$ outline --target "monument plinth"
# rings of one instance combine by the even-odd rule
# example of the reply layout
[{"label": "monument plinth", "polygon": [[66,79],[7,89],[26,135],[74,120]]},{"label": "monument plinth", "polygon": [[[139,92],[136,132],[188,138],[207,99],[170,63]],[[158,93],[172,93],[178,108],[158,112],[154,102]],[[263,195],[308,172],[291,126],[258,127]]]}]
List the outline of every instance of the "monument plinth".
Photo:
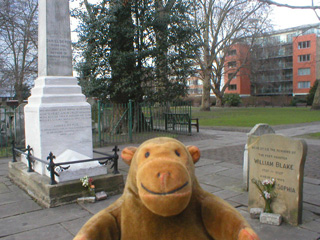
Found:
[{"label": "monument plinth", "polygon": [[[55,156],[58,162],[88,159],[93,157],[91,108],[90,104],[86,102],[86,98],[82,93],[77,79],[73,78],[70,23],[69,4],[69,0],[39,0],[39,50],[38,77],[35,81],[35,85],[28,100],[28,104],[25,108],[25,126],[26,146],[29,145],[34,149],[32,155],[45,161],[51,151]],[[72,165],[56,181],[66,181],[79,178],[85,175],[93,176],[97,175],[106,174],[107,170],[97,162]],[[50,175],[46,165],[39,162],[35,162],[34,170],[43,175]],[[82,157],[77,160],[75,156]]]}]

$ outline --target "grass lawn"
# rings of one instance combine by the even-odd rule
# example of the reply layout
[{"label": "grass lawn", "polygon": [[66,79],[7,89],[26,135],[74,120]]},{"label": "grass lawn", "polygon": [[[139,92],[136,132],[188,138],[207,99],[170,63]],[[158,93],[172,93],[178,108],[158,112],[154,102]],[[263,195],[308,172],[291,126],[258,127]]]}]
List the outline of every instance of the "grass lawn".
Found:
[{"label": "grass lawn", "polygon": [[211,112],[206,112],[200,111],[200,108],[192,108],[192,118],[199,118],[199,122],[200,126],[225,126],[248,127],[252,127],[258,123],[266,123],[270,125],[274,125],[291,124],[312,122],[316,121],[320,121],[320,111],[311,111],[309,107],[280,107],[268,108],[270,107],[262,108],[231,108],[225,107],[227,108],[211,108]]},{"label": "grass lawn", "polygon": [[319,139],[320,141],[320,132],[316,132],[318,133],[314,133],[302,135],[301,135],[297,137],[312,139]]}]

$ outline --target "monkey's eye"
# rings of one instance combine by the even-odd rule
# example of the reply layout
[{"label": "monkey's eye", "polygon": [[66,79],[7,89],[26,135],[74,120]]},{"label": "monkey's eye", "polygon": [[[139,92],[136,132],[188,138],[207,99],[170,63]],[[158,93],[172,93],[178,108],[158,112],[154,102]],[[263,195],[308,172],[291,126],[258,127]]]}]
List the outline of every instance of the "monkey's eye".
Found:
[{"label": "monkey's eye", "polygon": [[179,154],[178,150],[175,150],[175,154],[179,157],[180,157],[180,152]]},{"label": "monkey's eye", "polygon": [[146,151],[145,156],[147,159],[150,155],[150,153],[148,152],[147,153]]}]

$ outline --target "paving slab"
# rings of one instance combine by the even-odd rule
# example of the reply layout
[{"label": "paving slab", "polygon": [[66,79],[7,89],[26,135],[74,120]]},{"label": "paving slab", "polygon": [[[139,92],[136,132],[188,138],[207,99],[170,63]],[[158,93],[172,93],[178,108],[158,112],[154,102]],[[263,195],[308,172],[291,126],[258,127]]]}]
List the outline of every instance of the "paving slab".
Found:
[{"label": "paving slab", "polygon": [[2,194],[6,193],[11,192],[9,188],[3,183],[0,183],[0,194]]},{"label": "paving slab", "polygon": [[303,203],[303,209],[307,210],[314,213],[315,214],[319,216],[320,219],[320,206],[311,204],[304,202]]},{"label": "paving slab", "polygon": [[305,209],[303,209],[302,214],[302,223],[308,223],[315,220],[315,219],[319,218],[319,216],[310,211],[309,211]]},{"label": "paving slab", "polygon": [[199,178],[199,177],[208,175],[222,171],[229,170],[225,167],[224,167],[216,165],[209,165],[205,166],[197,167],[195,169],[196,176]]},{"label": "paving slab", "polygon": [[1,240],[42,240],[46,239],[55,240],[61,240],[72,239],[73,235],[66,229],[59,224],[54,224],[56,225],[52,225],[38,228],[23,232],[18,234],[6,236],[6,237],[1,238]]},{"label": "paving slab", "polygon": [[229,169],[222,171],[220,171],[216,174],[223,176],[228,176],[226,177],[231,176],[233,178],[234,178],[238,179],[242,181],[243,177],[243,174],[241,170],[240,172],[238,168],[232,168],[234,169]]},{"label": "paving slab", "polygon": [[229,188],[236,189],[242,189],[242,182],[235,178],[217,175],[218,174],[207,174],[209,175],[199,176],[198,178],[201,183],[203,183],[211,185],[225,189],[231,189]]},{"label": "paving slab", "polygon": [[17,202],[24,201],[32,198],[21,190],[18,190],[20,191],[6,193],[2,194],[0,194],[0,206],[5,204]]},{"label": "paving slab", "polygon": [[39,211],[32,212],[10,217],[0,219],[0,227],[1,231],[0,233],[0,237],[2,237],[31,230],[46,226],[52,225],[66,221],[68,221],[79,218],[89,215],[89,212],[83,209],[78,205],[74,204],[70,204],[56,208],[46,209]]},{"label": "paving slab", "polygon": [[215,195],[225,200],[227,200],[228,199],[236,196],[242,194],[241,192],[237,192],[228,190],[223,189],[225,190],[217,191],[219,192],[214,192],[214,196]]},{"label": "paving slab", "polygon": [[217,192],[222,190],[221,188],[206,184],[202,183],[200,183],[200,185],[202,188],[203,189],[208,192],[212,193]]},{"label": "paving slab", "polygon": [[239,165],[231,163],[227,161],[224,161],[217,164],[217,165],[231,169],[238,169],[242,171],[242,165]]},{"label": "paving slab", "polygon": [[235,202],[231,201],[228,199],[225,200],[229,203],[229,204],[235,208],[241,207],[242,205],[242,204]]},{"label": "paving slab", "polygon": [[304,178],[304,183],[310,183],[314,185],[320,185],[320,179],[311,178],[307,177]]},{"label": "paving slab", "polygon": [[320,206],[320,194],[313,195],[305,193],[303,195],[303,200],[304,202],[319,206]]},{"label": "paving slab", "polygon": [[230,198],[228,198],[228,200],[236,202],[242,204],[244,206],[248,206],[248,193],[242,193],[240,194]]},{"label": "paving slab", "polygon": [[[314,220],[307,223],[305,223],[299,226],[302,228],[307,229],[320,234],[320,228],[319,221]],[[319,236],[320,238],[320,235]]]},{"label": "paving slab", "polygon": [[92,214],[95,214],[104,209],[117,200],[121,195],[117,194],[119,195],[112,196],[107,198],[106,200],[100,201],[95,202],[94,204],[90,203],[80,203],[79,205],[84,209]]},{"label": "paving slab", "polygon": [[[93,215],[89,215],[87,216],[73,220],[64,222],[61,223],[61,227],[62,226],[66,229],[67,229],[69,233],[70,233],[74,236],[76,235],[81,228],[92,216]],[[69,238],[70,240],[73,238]]]},{"label": "paving slab", "polygon": [[17,215],[26,213],[33,212],[37,210],[41,210],[43,208],[36,203],[32,200],[27,200],[23,201],[10,203],[3,205],[1,205],[0,212],[0,216],[3,218]]},{"label": "paving slab", "polygon": [[[200,129],[200,134],[195,133],[191,136],[179,136],[179,139],[187,145],[195,145],[199,147],[201,152],[205,153],[196,165],[196,174],[202,188],[225,199],[233,206],[237,208],[240,212],[249,222],[256,231],[262,240],[317,240],[320,236],[320,198],[319,194],[320,180],[320,150],[320,140],[308,140],[309,148],[305,174],[309,171],[304,180],[303,224],[296,228],[283,222],[281,226],[273,226],[264,224],[250,218],[247,207],[248,201],[248,193],[242,191],[242,182],[240,178],[242,171],[243,147],[246,141],[247,137],[245,132],[234,132],[209,129],[204,130]],[[110,197],[106,200],[87,204],[72,204],[50,209],[39,209],[32,202],[31,198],[8,180],[6,171],[9,159],[0,159],[0,176],[0,183],[4,185],[4,192],[0,194],[0,239],[9,240],[31,240],[46,239],[50,240],[71,239],[89,218],[116,200],[120,195]],[[125,179],[129,168],[123,161],[119,160],[119,168]],[[320,122],[312,125],[312,130],[307,127],[300,129],[298,133],[313,131],[320,128]],[[295,131],[295,126],[286,127],[285,132],[294,137]],[[114,146],[98,149],[103,152],[110,152]],[[122,150],[126,146],[138,146],[138,144],[126,144],[118,147]],[[6,205],[9,210],[2,210]],[[279,127],[276,133],[283,128]],[[9,205],[12,210],[10,215]],[[26,201],[25,206],[21,203]]]},{"label": "paving slab", "polygon": [[283,222],[280,226],[277,226],[265,224],[261,224],[259,220],[260,219],[251,219],[249,214],[246,208],[242,207],[241,206],[238,210],[246,219],[252,227],[257,233],[260,238],[260,240],[292,240],[317,240],[319,236],[320,237],[318,233],[299,227],[294,227],[288,224]]},{"label": "paving slab", "polygon": [[[313,184],[311,183],[306,183],[306,181],[303,185],[303,192],[304,194],[315,195],[319,195],[320,193],[320,185]],[[320,172],[320,169],[319,170]]]},{"label": "paving slab", "polygon": [[195,165],[195,167],[207,166],[210,165],[215,165],[222,162],[223,161],[212,160],[214,159],[205,158],[201,157],[200,160],[201,161],[198,161]]}]

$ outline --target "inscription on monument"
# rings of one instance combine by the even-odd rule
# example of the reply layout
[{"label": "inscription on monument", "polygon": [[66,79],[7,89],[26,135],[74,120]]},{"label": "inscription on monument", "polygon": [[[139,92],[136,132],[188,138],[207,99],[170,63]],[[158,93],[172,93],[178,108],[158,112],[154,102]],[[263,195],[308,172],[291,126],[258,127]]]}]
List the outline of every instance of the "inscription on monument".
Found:
[{"label": "inscription on monument", "polygon": [[45,134],[56,134],[62,136],[68,135],[69,136],[73,135],[79,131],[83,129],[91,128],[90,124],[86,124],[91,121],[78,121],[76,120],[88,118],[90,115],[90,109],[86,109],[82,107],[75,107],[71,108],[65,107],[67,108],[61,108],[46,110],[42,110],[40,113],[40,121],[43,125],[43,129],[42,129]]},{"label": "inscription on monument", "polygon": [[283,136],[273,134],[271,135],[264,135],[259,137],[253,136],[248,139],[248,144],[250,164],[249,165],[249,208],[258,207],[264,207],[264,202],[254,184],[250,183],[253,178],[261,181],[267,179],[274,179],[276,184],[275,189],[277,196],[273,201],[272,206],[273,211],[282,215],[285,220],[291,224],[296,225],[300,223],[302,214],[302,195],[303,173],[306,154],[306,145],[304,142],[287,138]]},{"label": "inscription on monument", "polygon": [[70,40],[56,39],[48,39],[47,42],[48,59],[49,59],[52,61],[59,61],[63,59],[71,59],[70,50],[71,42]]}]

